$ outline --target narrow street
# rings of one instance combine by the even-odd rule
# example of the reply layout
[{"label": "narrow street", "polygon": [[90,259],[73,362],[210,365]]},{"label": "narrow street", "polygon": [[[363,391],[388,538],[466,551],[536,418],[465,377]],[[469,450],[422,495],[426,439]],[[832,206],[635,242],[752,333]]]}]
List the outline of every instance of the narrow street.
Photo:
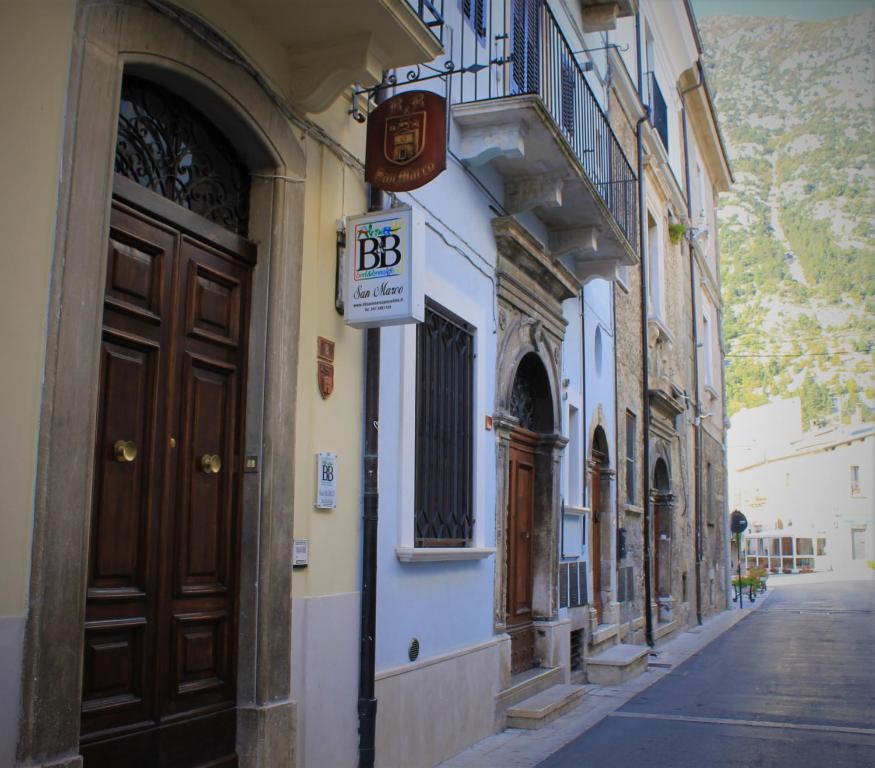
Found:
[{"label": "narrow street", "polygon": [[875,666],[872,655],[875,644],[875,581],[837,582],[788,584],[771,590],[763,606],[677,668],[539,764],[543,768],[560,768],[605,764],[623,766],[646,765],[651,768],[721,767],[862,767],[875,765]]}]

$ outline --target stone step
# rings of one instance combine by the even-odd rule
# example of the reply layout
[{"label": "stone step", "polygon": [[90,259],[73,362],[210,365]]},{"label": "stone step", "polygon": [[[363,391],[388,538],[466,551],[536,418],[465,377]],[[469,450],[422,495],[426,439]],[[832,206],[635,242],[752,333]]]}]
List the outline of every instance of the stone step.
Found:
[{"label": "stone step", "polygon": [[560,666],[552,668],[536,668],[513,676],[508,687],[499,692],[496,698],[496,711],[499,716],[509,707],[514,705],[563,681],[564,672]]},{"label": "stone step", "polygon": [[584,687],[579,685],[557,684],[528,698],[521,702],[509,708],[506,713],[508,727],[527,729],[537,729],[557,718],[572,708],[578,703],[584,692]]},{"label": "stone step", "polygon": [[611,647],[595,656],[585,659],[586,676],[589,683],[602,685],[616,685],[637,676],[646,670],[649,650],[648,646],[642,645],[620,644]]}]

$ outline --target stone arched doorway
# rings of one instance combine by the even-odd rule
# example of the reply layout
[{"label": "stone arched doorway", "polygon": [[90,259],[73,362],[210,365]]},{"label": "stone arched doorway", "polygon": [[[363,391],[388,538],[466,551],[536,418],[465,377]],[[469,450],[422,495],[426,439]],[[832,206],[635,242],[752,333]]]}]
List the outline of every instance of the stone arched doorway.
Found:
[{"label": "stone arched doorway", "polygon": [[653,570],[653,592],[658,605],[658,616],[660,621],[670,621],[672,616],[671,579],[672,522],[673,497],[671,490],[671,477],[668,461],[662,456],[658,456],[655,462],[652,476],[651,495]]},{"label": "stone arched doorway", "polygon": [[518,673],[535,666],[534,597],[536,564],[544,559],[545,551],[544,531],[549,528],[551,502],[548,483],[543,474],[550,469],[542,460],[541,440],[544,435],[550,435],[553,430],[553,417],[549,382],[542,363],[535,353],[527,353],[520,362],[513,381],[510,403],[510,416],[515,422],[510,431],[508,462],[508,486],[506,560],[506,626],[511,639],[511,672]]},{"label": "stone arched doorway", "polygon": [[592,576],[593,607],[596,613],[597,624],[602,624],[604,620],[604,608],[610,588],[610,551],[611,529],[610,476],[609,447],[603,427],[597,426],[593,434],[591,453],[591,496],[590,500],[591,514],[590,557]]},{"label": "stone arched doorway", "polygon": [[[40,440],[41,460],[35,509],[29,607],[23,666],[18,760],[27,765],[78,765],[80,738],[96,691],[122,708],[139,706],[145,694],[137,627],[147,626],[155,612],[133,604],[142,597],[149,567],[166,570],[175,594],[212,600],[210,605],[168,607],[169,664],[185,674],[173,694],[202,693],[219,697],[200,706],[235,714],[223,723],[232,754],[166,751],[156,760],[151,748],[128,747],[105,758],[113,765],[154,766],[171,759],[180,765],[292,765],[295,708],[290,698],[291,628],[291,517],[286,506],[269,501],[294,497],[286,466],[293,464],[295,381],[286,373],[296,367],[303,193],[283,180],[305,175],[304,150],[273,100],[243,71],[150,7],[124,2],[78,3],[78,35],[72,61],[64,167],[73,170],[62,178],[50,310]],[[229,140],[247,180],[238,208],[245,209],[246,226],[227,226],[199,209],[112,172],[123,78],[131,75],[154,83],[200,111]],[[137,561],[131,536],[112,529],[98,513],[106,472],[156,465],[184,445],[188,458],[177,460],[195,491],[222,495],[221,557],[213,564],[206,548],[191,554],[187,574],[155,538],[156,562]],[[232,419],[206,418],[204,435],[168,430],[168,423],[126,424],[124,418],[151,414],[149,408],[109,411],[102,401],[107,358],[106,306],[124,315],[110,343],[125,338],[138,349],[119,352],[115,359],[129,373],[161,344],[129,325],[133,318],[153,327],[168,327],[161,311],[180,317],[189,341],[222,348],[212,356],[204,345],[180,365],[177,387],[187,374],[203,405],[213,394],[235,413]],[[190,292],[168,291],[154,265],[162,260],[166,279],[179,287],[183,278],[164,254],[185,250]],[[181,313],[162,304],[161,295],[201,300],[201,312]],[[133,601],[125,616],[103,615],[100,599]],[[103,576],[131,583],[95,583],[95,554]],[[243,474],[241,457],[251,455],[260,471]],[[143,385],[162,375],[158,369],[143,374]],[[108,532],[109,546],[101,548],[94,539]],[[95,457],[100,461],[71,461],[69,457]],[[158,394],[153,416],[164,407]],[[150,522],[138,529],[148,539]],[[94,678],[94,662],[105,665]],[[178,712],[160,715],[169,723]]]}]

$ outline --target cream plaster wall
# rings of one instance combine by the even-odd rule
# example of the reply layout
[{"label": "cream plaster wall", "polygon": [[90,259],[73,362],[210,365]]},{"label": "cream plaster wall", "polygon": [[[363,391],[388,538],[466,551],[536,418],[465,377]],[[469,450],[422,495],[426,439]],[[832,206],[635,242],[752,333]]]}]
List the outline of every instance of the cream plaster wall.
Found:
[{"label": "cream plaster wall", "polygon": [[[292,590],[295,597],[356,592],[359,581],[359,542],[361,487],[361,416],[363,404],[363,331],[348,327],[335,308],[336,222],[344,216],[365,212],[368,208],[362,171],[345,163],[327,146],[308,138],[305,201],[304,259],[302,275],[300,352],[298,375],[298,425],[296,443],[295,538],[309,539],[310,566],[295,571]],[[348,117],[349,100],[339,99],[329,110],[318,117],[319,125],[357,158],[364,158],[364,128]],[[336,452],[338,456],[337,508],[333,510],[315,510],[315,453],[322,451]],[[316,368],[316,337],[322,336],[335,342],[334,392],[324,401],[318,390]]]},{"label": "cream plaster wall", "polygon": [[[0,4],[0,101],[3,105],[0,165],[3,169],[3,183],[0,189],[0,229],[3,233],[3,278],[0,282],[0,393],[0,487],[3,493],[0,516],[0,616],[19,615],[25,611],[31,539],[41,386],[45,348],[46,310],[57,201],[61,146],[71,44],[74,2],[70,0],[3,0]],[[70,457],[73,462],[86,457]]]}]

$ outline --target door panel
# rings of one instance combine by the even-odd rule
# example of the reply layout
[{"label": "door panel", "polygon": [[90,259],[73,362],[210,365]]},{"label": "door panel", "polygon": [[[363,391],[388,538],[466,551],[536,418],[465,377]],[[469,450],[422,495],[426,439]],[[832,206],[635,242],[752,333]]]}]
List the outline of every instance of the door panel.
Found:
[{"label": "door panel", "polygon": [[533,579],[532,566],[532,536],[534,516],[534,455],[532,450],[526,446],[516,444],[512,439],[510,451],[510,474],[508,530],[508,624],[531,620]]},{"label": "door panel", "polygon": [[601,534],[602,530],[601,523],[602,516],[601,487],[601,475],[600,468],[597,464],[593,469],[592,478],[592,530],[590,556],[593,578],[593,601],[599,623],[601,623],[603,606],[602,601],[602,593]]},{"label": "door panel", "polygon": [[234,751],[239,540],[239,489],[250,267],[231,253],[114,200],[108,249],[91,542],[85,636],[81,750],[87,768],[193,768],[237,765]]}]

